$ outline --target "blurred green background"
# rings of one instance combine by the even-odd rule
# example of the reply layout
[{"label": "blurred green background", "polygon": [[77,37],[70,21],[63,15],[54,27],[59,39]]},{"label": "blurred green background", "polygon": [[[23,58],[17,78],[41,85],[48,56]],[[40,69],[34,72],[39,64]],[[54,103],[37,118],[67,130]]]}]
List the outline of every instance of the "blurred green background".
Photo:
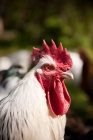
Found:
[{"label": "blurred green background", "polygon": [[[46,0],[48,1],[40,0],[0,0],[0,56],[6,55],[17,50],[22,49],[27,49],[31,51],[31,50],[33,46],[39,47],[42,45],[42,41],[44,38],[49,45],[51,44],[51,39],[53,39],[58,46],[61,41],[63,45],[66,48],[71,51],[76,51],[80,49],[81,48],[85,50],[92,61],[93,61],[93,1],[89,0],[69,0]],[[86,123],[93,122],[93,107],[89,101],[87,96],[82,90],[77,87],[72,83],[66,82],[72,101],[71,105],[71,109],[75,111],[79,116],[81,116]]]}]

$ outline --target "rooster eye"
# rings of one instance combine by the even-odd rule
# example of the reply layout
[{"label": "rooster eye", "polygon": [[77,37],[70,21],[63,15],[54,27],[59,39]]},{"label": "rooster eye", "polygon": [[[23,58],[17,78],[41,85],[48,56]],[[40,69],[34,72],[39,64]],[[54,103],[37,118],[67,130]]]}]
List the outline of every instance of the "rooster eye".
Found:
[{"label": "rooster eye", "polygon": [[47,71],[51,70],[51,67],[50,66],[46,66],[45,68]]},{"label": "rooster eye", "polygon": [[48,72],[52,70],[54,70],[54,66],[46,64],[42,66],[42,68],[43,70]]}]

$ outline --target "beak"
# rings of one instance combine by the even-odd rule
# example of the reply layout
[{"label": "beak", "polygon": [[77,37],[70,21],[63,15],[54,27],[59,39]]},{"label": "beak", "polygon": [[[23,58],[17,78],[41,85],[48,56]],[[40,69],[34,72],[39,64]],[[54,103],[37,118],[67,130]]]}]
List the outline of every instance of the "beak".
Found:
[{"label": "beak", "polygon": [[74,77],[72,73],[70,72],[62,72],[62,75],[61,73],[62,78],[67,79],[74,79]]}]

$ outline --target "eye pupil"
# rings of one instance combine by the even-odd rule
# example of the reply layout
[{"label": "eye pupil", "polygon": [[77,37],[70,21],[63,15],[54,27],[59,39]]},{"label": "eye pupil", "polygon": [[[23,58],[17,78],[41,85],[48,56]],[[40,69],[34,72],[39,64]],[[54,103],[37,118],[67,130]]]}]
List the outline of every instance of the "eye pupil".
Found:
[{"label": "eye pupil", "polygon": [[50,70],[50,66],[46,66],[46,70]]}]

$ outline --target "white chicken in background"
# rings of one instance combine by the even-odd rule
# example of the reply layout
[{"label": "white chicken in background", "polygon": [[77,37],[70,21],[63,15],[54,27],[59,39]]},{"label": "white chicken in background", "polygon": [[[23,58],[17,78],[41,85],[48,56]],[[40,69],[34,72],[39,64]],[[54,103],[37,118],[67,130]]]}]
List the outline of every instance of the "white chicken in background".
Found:
[{"label": "white chicken in background", "polygon": [[23,74],[19,73],[19,69],[21,69],[23,68],[19,65],[12,65],[9,69],[0,71],[0,100],[7,96],[10,92],[17,84],[20,80],[20,79],[24,77],[25,73]]},{"label": "white chicken in background", "polygon": [[83,62],[81,58],[80,57],[79,53],[75,52],[73,52],[69,51],[69,53],[72,59],[73,63],[73,65],[70,71],[72,72],[74,77],[74,81],[76,85],[80,86],[82,78],[83,64]]},{"label": "white chicken in background", "polygon": [[11,60],[7,57],[6,56],[2,56],[1,58],[0,56],[0,72],[1,70],[5,70],[9,68],[10,68],[10,67],[12,64]]},{"label": "white chicken in background", "polygon": [[17,51],[7,56],[4,56],[0,57],[0,70],[6,70],[10,68],[10,66],[14,65],[18,65],[22,66],[22,69],[20,69],[20,73],[24,73],[28,72],[28,71],[32,65],[32,63],[30,53],[28,50],[21,50]]},{"label": "white chicken in background", "polygon": [[49,48],[45,41],[43,41],[43,47],[41,50],[37,48],[33,48],[32,58],[35,62],[36,64],[34,68],[29,71],[25,76],[16,86],[7,97],[0,101],[0,140],[64,140],[65,127],[66,123],[66,115],[65,115],[68,110],[69,109],[71,100],[68,92],[65,85],[64,80],[65,79],[73,79],[73,75],[72,74],[67,72],[72,66],[72,60],[70,56],[65,49],[62,48],[62,44],[60,43],[59,47],[57,48],[53,40],[52,41],[52,46]]},{"label": "white chicken in background", "polygon": [[18,65],[22,66],[22,69],[20,69],[20,73],[24,73],[28,72],[28,71],[30,68],[32,64],[31,57],[30,53],[31,54],[28,50],[20,50],[16,52],[9,55],[8,57],[14,66],[15,64]]}]

